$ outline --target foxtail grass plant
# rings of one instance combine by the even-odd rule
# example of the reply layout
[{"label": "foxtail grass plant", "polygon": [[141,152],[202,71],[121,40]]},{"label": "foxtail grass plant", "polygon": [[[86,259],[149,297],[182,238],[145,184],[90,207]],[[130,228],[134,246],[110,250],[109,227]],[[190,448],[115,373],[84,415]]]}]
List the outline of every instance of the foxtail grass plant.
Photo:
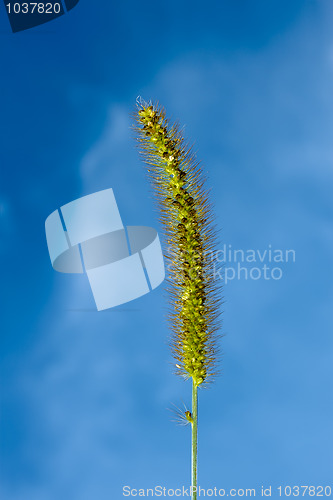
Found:
[{"label": "foxtail grass plant", "polygon": [[212,380],[215,374],[218,360],[219,317],[221,302],[221,292],[220,285],[214,277],[214,262],[212,258],[216,244],[216,237],[211,209],[202,170],[191,147],[187,144],[177,123],[170,123],[163,108],[138,99],[135,115],[136,124],[135,128],[141,154],[146,164],[160,212],[160,220],[168,250],[164,255],[170,272],[168,276],[169,320],[172,333],[170,342],[177,374],[192,382],[192,409],[183,411],[183,419],[192,426],[192,458],[191,462],[192,480],[192,499],[197,500],[198,389]]}]

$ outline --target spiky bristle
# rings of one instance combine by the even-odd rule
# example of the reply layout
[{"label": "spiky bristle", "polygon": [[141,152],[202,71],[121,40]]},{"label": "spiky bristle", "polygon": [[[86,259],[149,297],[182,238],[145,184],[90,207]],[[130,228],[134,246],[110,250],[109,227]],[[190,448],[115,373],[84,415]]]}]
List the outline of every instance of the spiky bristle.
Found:
[{"label": "spiky bristle", "polygon": [[162,107],[139,100],[136,115],[137,131],[141,154],[147,165],[160,210],[160,217],[169,251],[164,254],[169,266],[170,321],[172,332],[171,346],[176,363],[177,373],[187,378],[192,377],[197,387],[209,378],[215,371],[218,351],[217,341],[218,319],[221,303],[219,290],[220,286],[214,275],[214,261],[211,257],[215,248],[215,234],[212,222],[212,216],[201,168],[197,162],[191,148],[186,144],[177,124],[170,124]]}]

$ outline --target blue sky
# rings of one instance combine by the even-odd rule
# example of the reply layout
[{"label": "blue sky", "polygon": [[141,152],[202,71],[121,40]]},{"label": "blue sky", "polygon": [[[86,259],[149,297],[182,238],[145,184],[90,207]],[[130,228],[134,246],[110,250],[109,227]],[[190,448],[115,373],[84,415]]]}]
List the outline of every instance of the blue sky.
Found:
[{"label": "blue sky", "polygon": [[130,118],[137,95],[162,102],[170,116],[181,121],[206,171],[220,235],[220,247],[231,245],[235,249],[295,249],[296,262],[282,263],[282,279],[233,279],[224,288],[221,376],[208,389],[200,391],[199,482],[203,487],[258,488],[264,485],[330,484],[333,464],[332,218],[333,46],[331,1],[212,1],[191,3],[171,1],[160,6],[156,2],[96,3],[81,0],[74,10],[49,24],[12,35],[4,8],[0,9],[1,104],[0,195],[0,254],[2,261],[1,314],[1,464],[0,497],[5,500],[82,500],[122,498],[122,486],[148,488],[159,484],[171,488],[189,484],[190,429],[175,426],[168,408],[190,402],[190,385],[174,376],[168,342],[164,286],[141,298],[112,310],[97,312],[85,277],[54,273],[49,260],[44,233],[44,220],[54,209],[81,196],[112,186],[125,224],[159,227],[145,172],[135,148]]}]

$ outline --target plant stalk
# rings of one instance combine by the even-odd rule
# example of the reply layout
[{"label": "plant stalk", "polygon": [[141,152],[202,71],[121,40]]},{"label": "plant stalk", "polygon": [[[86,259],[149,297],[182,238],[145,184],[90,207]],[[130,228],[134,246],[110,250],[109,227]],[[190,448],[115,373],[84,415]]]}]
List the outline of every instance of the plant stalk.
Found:
[{"label": "plant stalk", "polygon": [[192,439],[192,481],[191,479],[192,487],[192,500],[197,500],[197,449],[198,427],[198,387],[195,382],[193,378],[192,379]]}]

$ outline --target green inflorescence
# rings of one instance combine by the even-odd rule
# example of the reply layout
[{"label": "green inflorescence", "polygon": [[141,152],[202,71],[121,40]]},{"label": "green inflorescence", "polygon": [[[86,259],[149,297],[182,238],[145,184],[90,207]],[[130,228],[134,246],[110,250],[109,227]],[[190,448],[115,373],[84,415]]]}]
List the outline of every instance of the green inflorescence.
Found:
[{"label": "green inflorescence", "polygon": [[192,378],[196,387],[204,382],[215,372],[217,357],[217,322],[220,306],[218,285],[214,277],[213,259],[208,257],[213,255],[215,240],[211,211],[208,203],[201,169],[191,149],[185,142],[177,124],[170,124],[166,118],[164,109],[140,101],[136,115],[138,138],[141,152],[147,165],[161,212],[161,219],[169,249],[165,256],[169,264],[170,320],[172,331],[171,347],[176,363],[177,373],[187,378]]}]

